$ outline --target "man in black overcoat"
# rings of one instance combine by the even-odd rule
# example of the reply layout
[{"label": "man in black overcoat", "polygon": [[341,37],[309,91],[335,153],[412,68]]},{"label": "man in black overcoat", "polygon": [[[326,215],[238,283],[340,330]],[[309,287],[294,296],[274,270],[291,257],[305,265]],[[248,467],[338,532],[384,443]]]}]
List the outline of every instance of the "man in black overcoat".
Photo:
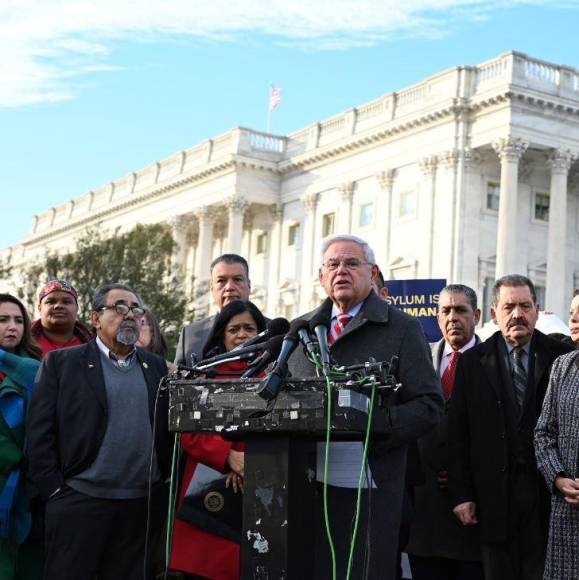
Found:
[{"label": "man in black overcoat", "polygon": [[569,351],[570,347],[549,338],[535,329],[539,309],[533,282],[522,275],[508,275],[497,280],[494,287],[491,313],[500,330],[483,343],[465,353],[458,361],[454,390],[449,413],[449,485],[456,515],[464,526],[479,526],[482,545],[482,559],[486,580],[541,580],[543,574],[549,507],[548,493],[538,474],[533,447],[533,433],[542,405],[548,382],[551,364],[557,356]]},{"label": "man in black overcoat", "polygon": [[[309,320],[321,313],[331,321],[329,336],[331,356],[336,363],[347,365],[363,363],[373,357],[378,361],[390,361],[393,356],[399,357],[397,376],[402,385],[388,410],[387,425],[389,432],[386,441],[371,440],[369,452],[369,467],[362,497],[361,515],[351,578],[363,578],[366,569],[371,580],[393,580],[396,576],[398,541],[406,466],[406,445],[437,425],[443,407],[439,380],[433,368],[427,343],[419,321],[391,307],[372,290],[372,283],[377,274],[374,253],[365,241],[354,236],[338,235],[324,241],[319,278],[328,298],[320,307],[302,317]],[[328,486],[330,525],[336,547],[338,578],[346,577],[353,514],[356,503],[356,490],[362,455],[362,444],[358,442],[333,442],[330,446]],[[315,578],[331,578],[331,564],[322,513],[317,511]],[[290,370],[294,376],[310,377],[315,375],[315,369],[299,348],[290,359]],[[317,480],[322,481],[321,458],[324,444],[318,444],[318,463]]]}]

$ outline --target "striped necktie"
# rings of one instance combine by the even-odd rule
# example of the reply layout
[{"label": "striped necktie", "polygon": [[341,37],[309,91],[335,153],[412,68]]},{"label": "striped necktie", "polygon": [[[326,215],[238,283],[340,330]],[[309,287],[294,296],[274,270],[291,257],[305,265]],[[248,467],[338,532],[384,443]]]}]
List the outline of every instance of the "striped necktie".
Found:
[{"label": "striped necktie", "polygon": [[328,344],[333,344],[341,334],[343,330],[348,323],[352,317],[346,313],[342,313],[337,315],[335,321],[333,321],[332,326],[330,332],[328,336]]},{"label": "striped necktie", "polygon": [[527,384],[527,372],[523,363],[522,358],[524,351],[522,347],[517,347],[512,350],[511,353],[513,360],[512,378],[517,402],[520,408],[524,406],[525,395]]}]

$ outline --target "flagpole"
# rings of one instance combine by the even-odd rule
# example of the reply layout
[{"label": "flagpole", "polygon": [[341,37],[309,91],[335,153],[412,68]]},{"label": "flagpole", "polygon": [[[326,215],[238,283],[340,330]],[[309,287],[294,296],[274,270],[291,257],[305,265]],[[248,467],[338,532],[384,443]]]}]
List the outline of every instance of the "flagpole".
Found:
[{"label": "flagpole", "polygon": [[272,84],[271,82],[269,86],[268,101],[268,108],[267,123],[267,127],[266,132],[269,133],[271,132],[271,117],[272,113],[271,100],[272,88]]}]

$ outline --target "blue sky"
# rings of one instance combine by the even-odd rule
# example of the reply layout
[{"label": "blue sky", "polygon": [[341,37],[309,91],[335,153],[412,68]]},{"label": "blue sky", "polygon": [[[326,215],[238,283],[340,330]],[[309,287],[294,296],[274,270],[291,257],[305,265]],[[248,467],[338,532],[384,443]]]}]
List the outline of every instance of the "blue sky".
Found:
[{"label": "blue sky", "polygon": [[556,1],[400,0],[214,0],[205,6],[189,0],[2,0],[0,7],[0,175],[0,189],[4,219],[0,234],[0,248],[13,245],[28,234],[33,215],[238,125],[266,130],[268,86],[272,81],[282,89],[281,105],[273,114],[272,132],[286,134],[387,93],[418,82],[427,76],[459,64],[475,65],[512,49],[542,59],[579,68],[579,50],[575,41],[579,20],[579,0]]}]

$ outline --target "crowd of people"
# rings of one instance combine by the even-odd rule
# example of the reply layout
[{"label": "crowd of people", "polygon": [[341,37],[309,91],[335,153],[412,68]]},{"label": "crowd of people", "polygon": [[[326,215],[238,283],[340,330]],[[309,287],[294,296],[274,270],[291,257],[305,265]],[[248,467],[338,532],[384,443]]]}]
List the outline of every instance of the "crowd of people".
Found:
[{"label": "crowd of people", "polygon": [[[350,577],[391,580],[401,577],[400,554],[407,551],[414,580],[565,580],[579,577],[579,350],[579,295],[570,304],[571,345],[536,330],[539,308],[533,281],[517,273],[496,280],[490,314],[499,329],[485,342],[475,334],[481,315],[475,291],[463,284],[450,284],[440,292],[437,317],[443,339],[428,346],[420,322],[388,305],[388,292],[371,247],[357,236],[337,235],[323,241],[318,280],[328,299],[300,319],[329,319],[328,340],[332,361],[343,366],[398,357],[397,381],[402,384],[387,407],[387,438],[371,441],[361,496],[360,535],[353,549]],[[38,295],[38,319],[33,321],[21,301],[11,294],[0,294],[0,579],[61,580],[147,580],[156,574],[155,558],[167,520],[168,491],[173,443],[168,428],[167,399],[158,393],[161,378],[197,361],[231,351],[264,330],[269,320],[249,299],[251,288],[248,261],[235,254],[224,254],[211,263],[211,297],[216,314],[183,327],[174,364],[167,362],[168,348],[159,324],[136,290],[118,282],[94,289],[90,325],[78,320],[77,292],[65,279],[44,283]],[[235,580],[240,577],[241,531],[198,510],[196,492],[209,481],[228,493],[238,518],[244,485],[244,445],[213,434],[181,434],[182,458],[174,522],[170,522],[170,570],[185,579]],[[320,491],[325,482],[338,579],[346,577],[363,453],[362,442],[332,441],[325,474],[319,469],[312,484]],[[328,542],[326,521],[320,504],[311,517],[316,539],[312,578],[331,578],[333,554]],[[298,348],[289,359],[289,371],[296,377],[315,376],[314,366],[303,350]],[[234,361],[214,367],[213,379],[234,380],[246,371],[248,362]],[[319,444],[317,465],[324,465],[325,446]]]}]

